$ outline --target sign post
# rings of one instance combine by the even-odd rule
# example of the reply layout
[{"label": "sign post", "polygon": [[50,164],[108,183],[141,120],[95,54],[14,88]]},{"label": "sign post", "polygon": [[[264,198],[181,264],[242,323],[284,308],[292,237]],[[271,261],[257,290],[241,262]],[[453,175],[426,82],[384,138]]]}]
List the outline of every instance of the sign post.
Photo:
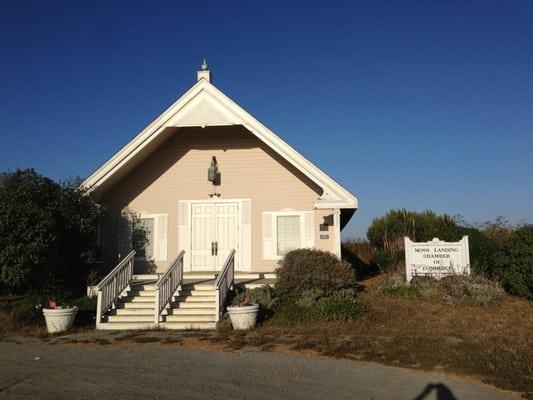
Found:
[{"label": "sign post", "polygon": [[413,242],[408,237],[404,237],[405,245],[406,273],[406,278],[409,283],[414,276],[428,276],[436,279],[440,279],[445,276],[454,275],[470,275],[469,247],[468,236],[464,236],[459,242],[448,242],[442,241],[436,238],[427,242]]}]

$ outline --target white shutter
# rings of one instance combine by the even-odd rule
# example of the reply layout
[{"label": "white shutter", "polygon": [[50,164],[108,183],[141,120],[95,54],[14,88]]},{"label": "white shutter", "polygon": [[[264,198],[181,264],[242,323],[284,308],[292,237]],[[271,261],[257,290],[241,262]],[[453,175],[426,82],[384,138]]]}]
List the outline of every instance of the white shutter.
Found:
[{"label": "white shutter", "polygon": [[269,260],[278,259],[277,255],[275,239],[275,219],[273,213],[269,212],[263,212],[262,217],[262,239],[263,255],[263,259]]},{"label": "white shutter", "polygon": [[251,200],[243,200],[241,204],[241,221],[240,232],[239,251],[238,258],[239,256],[241,261],[240,270],[243,271],[252,271],[252,259],[251,236]]},{"label": "white shutter", "polygon": [[168,219],[167,214],[158,214],[154,216],[154,218],[156,223],[154,229],[155,231],[153,235],[154,237],[154,261],[167,261],[167,235]]},{"label": "white shutter", "polygon": [[303,214],[302,223],[303,227],[302,232],[302,248],[315,248],[315,221],[314,223],[315,216],[314,212],[304,212]]},{"label": "white shutter", "polygon": [[180,201],[178,204],[178,253],[185,250],[184,259],[184,268],[186,271],[190,271],[190,242],[191,238],[190,215],[190,203],[185,201]]},{"label": "white shutter", "polygon": [[118,259],[120,260],[124,258],[131,252],[132,248],[132,218],[127,212],[122,212],[119,218],[117,223],[118,233],[118,244],[117,242]]}]

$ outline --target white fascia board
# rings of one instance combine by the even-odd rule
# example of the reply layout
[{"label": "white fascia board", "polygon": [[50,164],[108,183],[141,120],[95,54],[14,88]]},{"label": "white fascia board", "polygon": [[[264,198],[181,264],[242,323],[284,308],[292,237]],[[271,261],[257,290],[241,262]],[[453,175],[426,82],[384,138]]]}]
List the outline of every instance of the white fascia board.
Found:
[{"label": "white fascia board", "polygon": [[[208,81],[202,78],[133,139],[84,181],[82,185],[90,190],[94,189],[110,177],[113,173],[136,155],[168,126],[180,127],[178,114],[190,104],[200,95],[208,96],[207,100],[213,104],[221,103],[222,107],[216,107],[227,115],[227,124],[238,124],[242,125],[294,166],[324,190],[322,197],[315,202],[315,208],[329,208],[333,207],[346,208],[357,208],[358,204],[357,198],[294,149],[250,114],[243,109]],[[205,126],[210,124],[204,123],[199,126]],[[174,120],[178,125],[174,124]]]}]

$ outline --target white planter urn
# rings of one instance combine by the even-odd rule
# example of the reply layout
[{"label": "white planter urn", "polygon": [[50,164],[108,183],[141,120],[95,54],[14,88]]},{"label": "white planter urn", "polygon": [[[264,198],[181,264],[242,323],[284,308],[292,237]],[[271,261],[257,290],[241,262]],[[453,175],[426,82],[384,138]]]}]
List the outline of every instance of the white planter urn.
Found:
[{"label": "white planter urn", "polygon": [[70,306],[68,307],[57,307],[53,309],[51,308],[43,308],[43,314],[46,322],[48,333],[54,333],[66,331],[72,327],[75,317],[78,311],[78,306]]},{"label": "white planter urn", "polygon": [[259,310],[259,304],[253,304],[246,306],[228,306],[227,311],[229,315],[234,329],[248,329],[253,327],[256,323]]}]

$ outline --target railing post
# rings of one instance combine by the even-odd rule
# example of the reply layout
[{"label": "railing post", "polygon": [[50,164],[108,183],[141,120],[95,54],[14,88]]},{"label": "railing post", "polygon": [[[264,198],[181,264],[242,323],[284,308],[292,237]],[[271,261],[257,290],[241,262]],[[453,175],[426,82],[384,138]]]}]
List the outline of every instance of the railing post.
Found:
[{"label": "railing post", "polygon": [[219,321],[220,317],[220,289],[218,286],[216,289],[215,299],[216,305],[215,311],[216,309],[215,322],[215,323]]},{"label": "railing post", "polygon": [[159,325],[160,315],[160,288],[158,287],[156,287],[155,292],[155,324],[158,328]]},{"label": "railing post", "polygon": [[97,292],[97,301],[96,320],[96,328],[98,329],[101,323],[102,313],[102,292],[103,291],[99,290]]}]

